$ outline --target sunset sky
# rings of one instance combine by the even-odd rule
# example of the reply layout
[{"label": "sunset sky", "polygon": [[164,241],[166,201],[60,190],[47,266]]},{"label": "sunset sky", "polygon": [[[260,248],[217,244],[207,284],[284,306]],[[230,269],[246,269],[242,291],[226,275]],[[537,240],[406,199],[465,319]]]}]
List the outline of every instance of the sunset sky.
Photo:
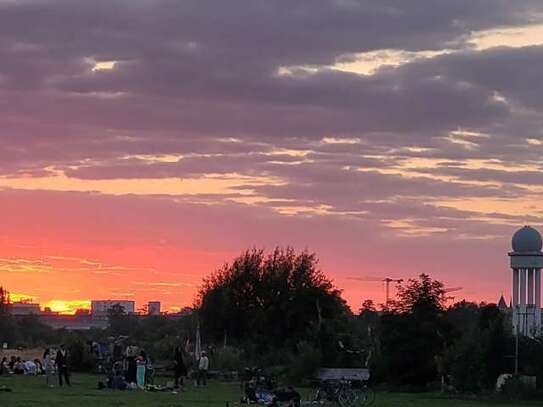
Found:
[{"label": "sunset sky", "polygon": [[543,226],[543,0],[0,0],[0,282],[17,298],[28,297],[62,312],[89,305],[89,299],[134,299],[140,308],[148,300],[161,300],[165,311],[191,305],[200,280],[248,247],[292,246],[317,252],[322,270],[335,281],[354,310],[366,297],[383,302],[382,277],[407,278],[426,272],[451,287],[464,287],[454,297],[495,302],[502,292],[509,299],[510,273],[507,256],[513,231],[525,224]]}]

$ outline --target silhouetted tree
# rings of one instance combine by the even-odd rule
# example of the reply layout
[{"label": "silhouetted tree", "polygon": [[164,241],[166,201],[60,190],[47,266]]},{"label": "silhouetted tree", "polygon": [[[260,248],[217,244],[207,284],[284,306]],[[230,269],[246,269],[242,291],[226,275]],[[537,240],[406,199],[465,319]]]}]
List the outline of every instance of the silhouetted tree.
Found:
[{"label": "silhouetted tree", "polygon": [[359,311],[359,315],[363,316],[362,315],[367,312],[374,313],[377,311],[376,307],[373,301],[374,300],[368,299],[364,301],[363,302]]},{"label": "silhouetted tree", "polygon": [[16,322],[10,314],[8,309],[9,305],[9,296],[7,292],[4,288],[0,286],[0,345],[5,342],[11,345],[17,340],[19,334]]},{"label": "silhouetted tree", "polygon": [[[454,345],[448,350],[447,361],[452,379],[452,383],[459,391],[478,391],[484,389],[494,388],[497,378],[500,374],[512,371],[512,360],[508,358],[512,351],[511,347],[512,339],[511,335],[505,332],[505,317],[494,304],[477,306],[473,304],[466,303],[454,305],[447,313],[457,313],[460,309],[468,322],[456,319],[455,323],[461,326],[455,326],[455,333],[456,337]],[[477,317],[474,324],[474,317]]]},{"label": "silhouetted tree", "polygon": [[19,332],[20,341],[19,345],[23,345],[31,347],[42,345],[50,343],[54,337],[54,329],[42,323],[36,315],[32,314],[30,315],[26,315],[16,319],[17,324],[17,328]]},{"label": "silhouetted tree", "polygon": [[509,371],[507,358],[508,350],[508,338],[512,336],[506,334],[505,330],[504,317],[496,305],[490,304],[482,307],[480,321],[480,328],[482,332],[481,342],[483,343],[482,354],[483,360],[485,361],[484,372],[482,379],[483,386],[487,388],[493,388],[499,375]]},{"label": "silhouetted tree", "polygon": [[378,364],[382,378],[393,384],[421,389],[429,382],[437,379],[437,371],[436,360],[444,355],[449,335],[450,327],[443,318],[446,300],[445,291],[442,283],[431,279],[427,274],[421,274],[418,279],[411,279],[404,285],[398,286],[398,300],[391,304],[390,311],[382,315],[380,326],[380,360]]},{"label": "silhouetted tree", "polygon": [[458,337],[477,328],[480,324],[480,316],[481,312],[479,304],[463,300],[456,303],[447,309],[445,317],[453,329],[453,336]]},{"label": "silhouetted tree", "polygon": [[136,332],[139,326],[138,320],[135,316],[127,314],[123,306],[119,304],[115,304],[108,309],[109,331],[114,335],[122,335],[133,336]]},{"label": "silhouetted tree", "polygon": [[8,313],[9,299],[9,295],[7,291],[1,286],[0,287],[0,316],[6,315]]},{"label": "silhouetted tree", "polygon": [[445,309],[447,298],[443,283],[437,280],[432,280],[428,274],[421,274],[418,279],[409,279],[406,285],[398,285],[397,300],[392,302],[392,309],[396,312],[416,315],[421,318],[428,317],[436,317],[446,310]]},{"label": "silhouetted tree", "polygon": [[345,330],[349,310],[339,291],[327,277],[318,269],[316,256],[307,252],[296,253],[292,248],[283,249],[277,248],[267,256],[262,250],[252,250],[246,252],[207,278],[199,292],[197,303],[204,333],[211,339],[220,342],[226,333],[230,340],[240,343],[249,341],[261,351],[285,346],[296,349],[298,343],[303,340],[314,343],[331,350],[326,354],[331,355],[337,344],[335,337],[341,324]]},{"label": "silhouetted tree", "polygon": [[364,300],[358,314],[354,319],[353,324],[353,328],[356,332],[356,336],[360,338],[360,347],[365,351],[368,358],[375,352],[375,347],[377,346],[376,339],[378,331],[380,317],[373,300]]}]

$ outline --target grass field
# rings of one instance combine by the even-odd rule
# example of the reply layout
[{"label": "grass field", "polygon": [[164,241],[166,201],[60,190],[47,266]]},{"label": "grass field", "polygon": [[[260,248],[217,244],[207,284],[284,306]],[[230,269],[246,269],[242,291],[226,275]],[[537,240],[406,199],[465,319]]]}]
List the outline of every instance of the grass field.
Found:
[{"label": "grass field", "polygon": [[[75,374],[72,378],[74,385],[70,388],[47,388],[44,383],[44,379],[40,377],[0,376],[0,387],[4,385],[12,389],[12,393],[0,392],[0,407],[47,407],[51,406],[76,407],[112,407],[116,406],[137,407],[201,407],[205,406],[216,407],[225,407],[228,401],[230,407],[239,405],[239,385],[232,383],[212,383],[207,387],[189,387],[187,391],[179,394],[166,393],[151,393],[140,391],[115,392],[110,390],[96,390],[96,386],[99,379],[97,376]],[[448,399],[435,394],[378,393],[373,407],[454,407],[477,407],[498,406],[509,407],[540,406],[542,402],[473,401]]]}]

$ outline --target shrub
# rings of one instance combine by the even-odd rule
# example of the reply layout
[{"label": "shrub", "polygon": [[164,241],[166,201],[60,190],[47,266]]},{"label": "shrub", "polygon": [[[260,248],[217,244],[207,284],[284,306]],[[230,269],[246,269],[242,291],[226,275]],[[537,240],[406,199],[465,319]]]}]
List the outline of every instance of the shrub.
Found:
[{"label": "shrub", "polygon": [[65,345],[68,351],[69,357],[69,363],[72,370],[79,371],[90,371],[94,369],[95,365],[95,361],[86,344],[85,339],[76,335],[69,335],[65,341]]},{"label": "shrub", "polygon": [[241,355],[241,351],[236,348],[227,346],[227,347],[220,349],[216,350],[213,360],[213,369],[223,370],[240,370],[242,364]]},{"label": "shrub", "polygon": [[536,390],[533,386],[528,385],[520,376],[512,376],[506,379],[501,389],[501,395],[509,399],[533,399],[537,398],[541,396]]},{"label": "shrub", "polygon": [[311,344],[307,342],[300,342],[297,347],[297,354],[292,357],[287,376],[292,381],[296,383],[301,383],[314,377],[321,364],[322,356],[319,350]]}]

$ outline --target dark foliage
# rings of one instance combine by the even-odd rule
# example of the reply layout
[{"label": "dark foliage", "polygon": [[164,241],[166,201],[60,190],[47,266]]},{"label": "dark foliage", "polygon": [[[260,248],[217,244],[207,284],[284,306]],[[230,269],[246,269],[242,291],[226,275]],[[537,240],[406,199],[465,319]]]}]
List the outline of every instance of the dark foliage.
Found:
[{"label": "dark foliage", "polygon": [[379,340],[380,346],[378,359],[375,364],[381,379],[395,385],[414,390],[424,389],[429,382],[437,379],[438,371],[436,359],[442,356],[446,348],[451,328],[444,317],[446,297],[444,288],[442,283],[431,279],[428,275],[422,274],[417,280],[411,279],[404,285],[398,286],[398,300],[391,303],[391,307],[381,316]]},{"label": "dark foliage", "polygon": [[470,321],[477,318],[477,323],[470,322],[467,326],[463,322],[464,330],[456,329],[457,338],[453,346],[448,350],[447,361],[450,368],[452,383],[458,390],[473,392],[493,388],[499,375],[512,370],[512,336],[506,333],[504,316],[495,305],[485,305],[477,306],[472,303],[469,307],[466,303],[461,306],[452,307],[449,313],[456,313],[461,307],[467,317],[466,309],[471,311]]},{"label": "dark foliage", "polygon": [[0,316],[7,314],[9,303],[9,295],[7,291],[1,286],[0,287]]},{"label": "dark foliage", "polygon": [[296,353],[300,342],[307,342],[317,347],[322,353],[325,364],[332,364],[337,358],[337,341],[338,333],[348,331],[348,325],[350,312],[338,289],[333,284],[317,267],[317,260],[314,254],[303,252],[297,254],[292,248],[282,249],[278,248],[268,255],[261,250],[252,250],[246,252],[205,280],[199,292],[197,304],[202,323],[203,330],[210,340],[220,342],[226,335],[229,340],[260,355],[272,352],[276,354],[278,349]]}]

